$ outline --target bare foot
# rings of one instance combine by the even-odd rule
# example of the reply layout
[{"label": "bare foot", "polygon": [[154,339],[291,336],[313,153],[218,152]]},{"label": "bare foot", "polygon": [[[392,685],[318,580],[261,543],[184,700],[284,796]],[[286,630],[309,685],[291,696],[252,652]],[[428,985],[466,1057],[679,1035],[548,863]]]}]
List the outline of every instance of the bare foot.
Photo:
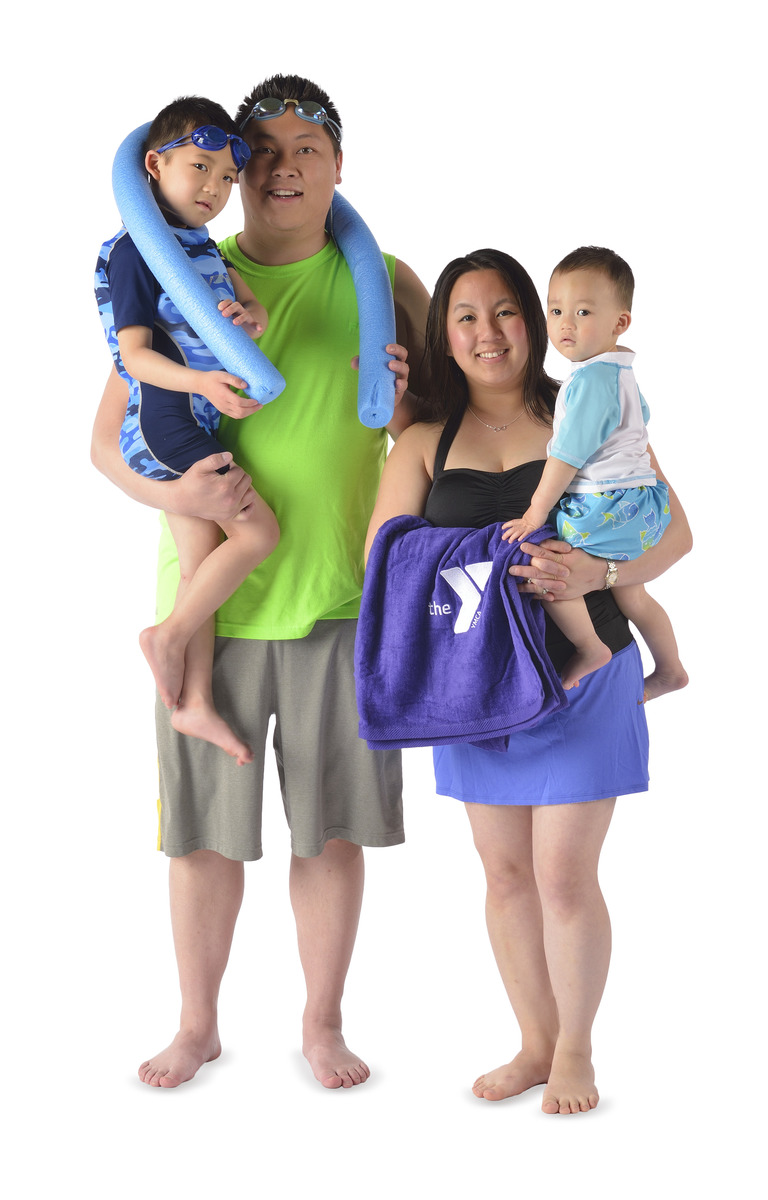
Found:
[{"label": "bare foot", "polygon": [[305,1036],[303,1052],[312,1069],[316,1079],[325,1087],[330,1089],[349,1088],[366,1081],[371,1073],[363,1061],[349,1051],[340,1031],[331,1027],[319,1028],[314,1037]]},{"label": "bare foot", "polygon": [[159,625],[146,628],[139,636],[140,646],[151,668],[161,700],[169,708],[173,708],[179,701],[183,685],[185,664],[185,645],[180,646],[168,636],[164,622]]},{"label": "bare foot", "polygon": [[215,1029],[212,1034],[201,1036],[179,1032],[168,1047],[159,1054],[141,1064],[138,1072],[140,1080],[150,1086],[172,1088],[193,1078],[200,1066],[219,1057],[222,1047]]},{"label": "bare foot", "polygon": [[549,1079],[545,1089],[542,1104],[542,1111],[547,1114],[571,1114],[589,1111],[597,1106],[599,1097],[594,1080],[594,1072],[589,1055],[556,1050]]},{"label": "bare foot", "polygon": [[612,654],[608,647],[597,638],[595,644],[589,643],[589,649],[585,648],[573,655],[564,666],[562,674],[562,687],[567,690],[578,685],[580,679],[606,665],[612,659]]},{"label": "bare foot", "polygon": [[536,1085],[546,1083],[550,1075],[551,1063],[551,1055],[539,1058],[521,1051],[511,1062],[479,1077],[472,1087],[473,1093],[480,1098],[492,1101],[497,1101],[518,1095]]},{"label": "bare foot", "polygon": [[689,677],[679,661],[674,667],[657,669],[644,680],[644,686],[643,703],[667,693],[684,688],[689,683]]},{"label": "bare foot", "polygon": [[188,702],[185,698],[174,711],[171,717],[171,725],[180,733],[205,740],[220,747],[228,754],[237,760],[239,766],[253,762],[253,753],[249,746],[237,736],[226,722],[206,700],[198,699]]}]

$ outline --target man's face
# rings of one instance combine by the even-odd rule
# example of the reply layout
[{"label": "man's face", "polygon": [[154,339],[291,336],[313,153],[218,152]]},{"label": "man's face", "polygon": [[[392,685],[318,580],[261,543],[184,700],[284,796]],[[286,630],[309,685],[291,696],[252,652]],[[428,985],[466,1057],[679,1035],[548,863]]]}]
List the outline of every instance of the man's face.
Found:
[{"label": "man's face", "polygon": [[323,230],[335,187],[341,180],[342,153],[337,154],[325,129],[298,118],[290,105],[282,116],[267,121],[249,120],[243,134],[251,150],[251,158],[240,179],[246,230],[257,235],[263,226],[278,232],[310,236]]}]

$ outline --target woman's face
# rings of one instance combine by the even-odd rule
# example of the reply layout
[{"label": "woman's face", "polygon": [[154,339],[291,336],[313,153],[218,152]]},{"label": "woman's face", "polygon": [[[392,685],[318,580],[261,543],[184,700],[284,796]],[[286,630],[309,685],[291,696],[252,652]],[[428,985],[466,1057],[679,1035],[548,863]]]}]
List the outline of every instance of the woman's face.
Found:
[{"label": "woman's face", "polygon": [[506,392],[517,389],[522,385],[529,354],[529,345],[526,327],[516,298],[502,276],[494,270],[479,270],[466,273],[457,280],[450,294],[447,313],[447,337],[450,355],[465,375],[471,394],[473,389]]}]

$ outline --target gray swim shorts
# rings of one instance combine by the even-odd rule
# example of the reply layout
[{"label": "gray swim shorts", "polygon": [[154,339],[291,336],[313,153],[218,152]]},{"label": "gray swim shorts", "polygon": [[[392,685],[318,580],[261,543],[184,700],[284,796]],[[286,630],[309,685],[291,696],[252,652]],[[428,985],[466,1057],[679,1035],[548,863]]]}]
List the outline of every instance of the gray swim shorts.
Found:
[{"label": "gray swim shorts", "polygon": [[173,858],[200,849],[213,850],[232,860],[255,860],[262,856],[261,823],[265,744],[270,716],[276,716],[274,746],[285,812],[291,832],[292,851],[301,858],[319,855],[328,839],[340,838],[362,846],[381,847],[404,842],[400,751],[371,751],[359,736],[353,670],[355,620],[319,620],[306,638],[276,641],[217,638],[213,677],[214,698],[219,712],[254,751],[254,762],[241,767],[217,746],[174,732],[166,708],[158,701],[157,722],[160,780],[160,849]]}]

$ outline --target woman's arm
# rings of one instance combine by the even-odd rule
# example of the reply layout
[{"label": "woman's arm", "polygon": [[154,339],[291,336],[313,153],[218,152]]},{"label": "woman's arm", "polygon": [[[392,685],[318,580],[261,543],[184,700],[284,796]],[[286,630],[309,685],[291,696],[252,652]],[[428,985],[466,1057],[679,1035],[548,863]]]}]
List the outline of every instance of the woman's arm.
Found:
[{"label": "woman's arm", "polygon": [[433,462],[439,431],[435,426],[418,424],[411,426],[402,433],[391,450],[384,467],[377,497],[366,538],[365,555],[366,563],[373,540],[380,527],[389,519],[404,514],[422,516],[432,481],[427,463]]},{"label": "woman's arm", "polygon": [[119,447],[119,436],[128,401],[128,387],[114,367],[108,379],[94,422],[90,457],[95,467],[131,498],[147,506],[183,515],[202,517],[220,524],[230,520],[250,502],[251,479],[234,463],[226,474],[220,476],[217,469],[233,461],[231,453],[217,453],[195,464],[176,481],[159,481],[143,477],[129,468],[123,459]]},{"label": "woman's arm", "polygon": [[[510,573],[526,580],[520,585],[520,590],[536,594],[547,600],[571,599],[602,588],[605,582],[606,560],[593,557],[562,542],[552,541],[537,547],[525,543],[522,548],[533,556],[529,567],[510,567]],[[636,559],[618,564],[618,586],[644,584],[658,577],[692,549],[692,534],[684,511],[674,491],[661,471],[655,456],[649,446],[651,461],[658,479],[668,484],[671,521],[660,541]]]}]

